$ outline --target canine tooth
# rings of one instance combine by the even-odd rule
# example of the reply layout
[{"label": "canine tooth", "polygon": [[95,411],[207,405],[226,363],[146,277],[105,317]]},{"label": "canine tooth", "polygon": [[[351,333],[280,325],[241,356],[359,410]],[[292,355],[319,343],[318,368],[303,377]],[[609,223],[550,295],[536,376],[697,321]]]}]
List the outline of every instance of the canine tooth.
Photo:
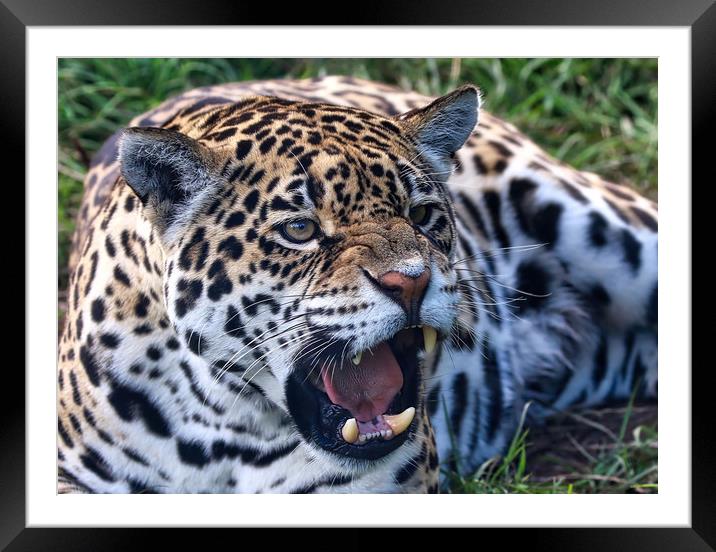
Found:
[{"label": "canine tooth", "polygon": [[361,361],[362,357],[362,351],[358,353],[352,358],[353,365],[359,365]]},{"label": "canine tooth", "polygon": [[434,349],[436,344],[437,336],[437,331],[433,327],[429,326],[423,326],[423,331],[425,351],[430,354]]},{"label": "canine tooth", "polygon": [[342,436],[345,441],[351,444],[355,443],[359,437],[359,429],[355,418],[350,418],[352,419],[347,420],[342,429]]},{"label": "canine tooth", "polygon": [[396,415],[384,415],[384,419],[393,431],[391,436],[395,436],[399,435],[406,430],[412,421],[415,414],[415,407],[410,407],[401,413]]}]

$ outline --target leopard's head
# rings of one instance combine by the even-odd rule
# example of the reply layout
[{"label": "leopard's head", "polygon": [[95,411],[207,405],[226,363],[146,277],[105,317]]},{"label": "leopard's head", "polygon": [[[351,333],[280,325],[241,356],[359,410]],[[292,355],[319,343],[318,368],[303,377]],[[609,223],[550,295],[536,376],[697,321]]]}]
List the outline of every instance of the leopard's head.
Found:
[{"label": "leopard's head", "polygon": [[165,252],[164,289],[169,319],[193,356],[200,358],[224,391],[272,402],[289,415],[303,438],[320,454],[343,463],[359,464],[381,459],[415,436],[416,421],[424,406],[424,362],[450,333],[457,314],[458,293],[453,265],[456,242],[454,211],[445,183],[452,169],[454,155],[476,126],[479,100],[476,88],[467,85],[422,108],[392,118],[350,108],[261,97],[178,115],[167,128],[130,128],[124,132],[120,147],[121,175],[138,196]]}]

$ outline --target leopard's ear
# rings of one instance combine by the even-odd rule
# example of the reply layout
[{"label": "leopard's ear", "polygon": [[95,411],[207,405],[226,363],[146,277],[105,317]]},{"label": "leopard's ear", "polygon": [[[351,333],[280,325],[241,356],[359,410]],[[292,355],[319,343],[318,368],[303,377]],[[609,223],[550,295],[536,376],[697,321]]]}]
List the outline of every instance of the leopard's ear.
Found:
[{"label": "leopard's ear", "polygon": [[396,117],[415,139],[420,155],[430,163],[435,171],[444,178],[448,177],[452,169],[454,153],[464,145],[477,123],[481,102],[478,89],[471,85],[465,85],[452,92],[437,99],[425,107],[407,112]]},{"label": "leopard's ear", "polygon": [[196,212],[206,191],[214,180],[213,176],[215,163],[211,152],[197,141],[181,133],[167,129],[147,127],[133,127],[124,130],[120,138],[119,157],[122,176],[144,205],[146,214],[152,223],[163,233],[188,221],[192,214]]}]

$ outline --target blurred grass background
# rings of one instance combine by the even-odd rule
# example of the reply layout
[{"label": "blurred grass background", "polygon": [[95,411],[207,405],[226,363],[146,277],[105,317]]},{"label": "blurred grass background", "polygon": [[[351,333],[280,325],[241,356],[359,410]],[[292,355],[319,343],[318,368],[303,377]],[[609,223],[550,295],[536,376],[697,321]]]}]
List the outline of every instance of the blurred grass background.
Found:
[{"label": "blurred grass background", "polygon": [[[471,59],[235,59],[65,58],[58,60],[58,116],[59,154],[58,177],[58,258],[59,318],[63,314],[68,276],[66,267],[75,217],[81,201],[83,179],[90,159],[107,137],[134,117],[177,93],[194,87],[224,82],[276,78],[303,78],[331,74],[345,74],[393,84],[429,95],[442,95],[462,83],[475,83],[483,92],[485,109],[509,121],[553,155],[579,169],[596,172],[613,181],[630,184],[654,200],[657,195],[657,59],[549,59],[545,58]],[[479,478],[453,478],[452,490],[456,492],[654,492],[656,488],[656,411],[635,418],[632,407],[609,412],[610,423],[603,423],[604,412],[578,414],[582,421],[569,433],[562,424],[554,435],[548,426],[519,441],[498,465],[487,466]],[[546,437],[548,444],[530,463],[531,473],[526,473],[521,461],[528,448],[537,452]],[[555,454],[554,438],[565,439],[565,434],[571,437],[562,453]],[[590,433],[577,439],[579,428]]]}]

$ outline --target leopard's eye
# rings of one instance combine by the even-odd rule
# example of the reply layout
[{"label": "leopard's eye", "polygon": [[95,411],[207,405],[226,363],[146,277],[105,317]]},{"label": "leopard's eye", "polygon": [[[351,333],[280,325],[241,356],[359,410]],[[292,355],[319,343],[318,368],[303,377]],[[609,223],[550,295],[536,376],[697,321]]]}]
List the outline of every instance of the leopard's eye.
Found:
[{"label": "leopard's eye", "polygon": [[409,216],[412,222],[417,225],[423,225],[427,223],[430,219],[432,212],[432,205],[419,205],[410,209]]},{"label": "leopard's eye", "polygon": [[319,227],[312,219],[298,219],[284,223],[280,227],[280,232],[287,240],[296,243],[305,243],[315,238],[319,232]]}]

